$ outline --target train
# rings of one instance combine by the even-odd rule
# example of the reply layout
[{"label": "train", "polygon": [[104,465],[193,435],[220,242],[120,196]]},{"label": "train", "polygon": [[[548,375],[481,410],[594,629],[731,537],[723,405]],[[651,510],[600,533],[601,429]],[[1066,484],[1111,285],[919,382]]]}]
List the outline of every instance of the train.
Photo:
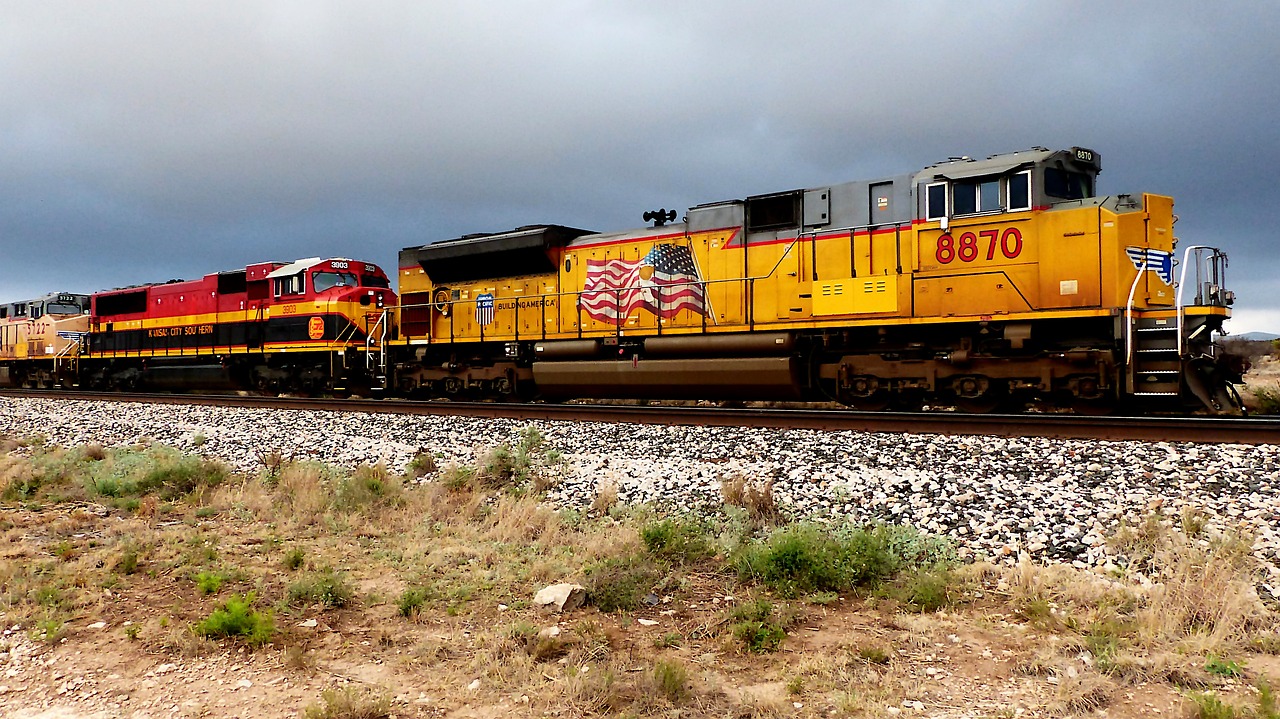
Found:
[{"label": "train", "polygon": [[186,282],[175,281],[88,294],[53,294],[0,307],[0,386],[183,390],[224,389],[510,401],[598,399],[835,402],[861,410],[917,410],[929,404],[973,413],[1059,407],[1087,414],[1125,412],[1242,414],[1237,390],[1249,363],[1218,344],[1236,297],[1226,286],[1227,254],[1211,245],[1177,246],[1173,198],[1155,193],[1098,195],[1101,155],[1085,147],[1035,148],[977,159],[957,156],[906,174],[758,195],[690,207],[682,217],[665,208],[644,213],[645,227],[608,233],[546,223],[448,239],[400,250],[395,285],[377,264],[345,258],[260,263]]}]

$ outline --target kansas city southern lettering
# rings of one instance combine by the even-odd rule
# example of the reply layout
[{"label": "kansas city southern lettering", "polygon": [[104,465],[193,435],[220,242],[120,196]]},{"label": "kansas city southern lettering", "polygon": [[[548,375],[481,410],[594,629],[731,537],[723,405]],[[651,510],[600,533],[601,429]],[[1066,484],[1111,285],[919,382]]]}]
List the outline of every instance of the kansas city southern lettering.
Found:
[{"label": "kansas city southern lettering", "polygon": [[157,328],[148,330],[146,335],[150,338],[176,337],[210,335],[214,333],[214,325],[191,325],[171,328]]}]

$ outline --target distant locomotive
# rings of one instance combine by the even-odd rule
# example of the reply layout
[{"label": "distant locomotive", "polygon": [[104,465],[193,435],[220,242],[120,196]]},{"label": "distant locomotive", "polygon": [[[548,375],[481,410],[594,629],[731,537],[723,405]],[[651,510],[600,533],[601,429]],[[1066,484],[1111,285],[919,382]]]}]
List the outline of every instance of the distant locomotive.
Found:
[{"label": "distant locomotive", "polygon": [[47,342],[40,352],[24,348],[22,331],[0,331],[0,386],[80,386],[96,389],[212,390],[217,389],[252,389],[275,392],[368,390],[370,377],[364,351],[370,331],[386,321],[384,309],[396,303],[388,278],[377,265],[354,260],[309,258],[292,263],[267,262],[194,280],[139,286],[87,295],[58,295],[59,301],[42,300],[15,305],[24,309],[42,307],[44,316],[60,318],[41,335]]},{"label": "distant locomotive", "polygon": [[[378,266],[346,259],[261,264],[196,280],[0,306],[0,383],[4,385],[174,389],[225,388],[315,392],[382,391],[417,397],[528,399],[608,398],[837,401],[866,410],[944,404],[975,412],[1022,408],[1032,402],[1097,413],[1115,410],[1241,412],[1235,389],[1248,365],[1214,344],[1235,298],[1224,286],[1226,255],[1214,247],[1190,246],[1176,258],[1172,198],[1152,194],[1096,196],[1100,159],[1091,149],[1036,149],[983,159],[953,159],[907,175],[778,193],[692,207],[680,223],[667,210],[645,213],[655,226],[610,234],[543,224],[403,249],[399,256],[399,303]],[[66,309],[36,328],[16,306]]]}]

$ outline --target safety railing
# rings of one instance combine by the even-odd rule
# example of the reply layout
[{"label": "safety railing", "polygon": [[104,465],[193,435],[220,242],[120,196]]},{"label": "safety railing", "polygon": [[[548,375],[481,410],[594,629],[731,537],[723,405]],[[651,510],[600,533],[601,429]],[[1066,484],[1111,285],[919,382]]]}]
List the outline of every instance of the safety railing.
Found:
[{"label": "safety railing", "polygon": [[[371,375],[385,379],[387,377],[385,344],[389,326],[388,318],[390,309],[384,309],[366,334],[365,349],[366,369]],[[376,360],[374,356],[374,341],[376,335],[377,341]]]},{"label": "safety railing", "polygon": [[[1184,355],[1190,338],[1185,335],[1186,315],[1186,306],[1183,292],[1186,285],[1188,270],[1194,266],[1196,287],[1195,306],[1211,305],[1216,306],[1226,306],[1230,304],[1229,292],[1223,290],[1227,260],[1226,255],[1217,248],[1203,245],[1185,247],[1178,285],[1175,289],[1179,355]],[[1196,331],[1202,331],[1203,327]]]}]

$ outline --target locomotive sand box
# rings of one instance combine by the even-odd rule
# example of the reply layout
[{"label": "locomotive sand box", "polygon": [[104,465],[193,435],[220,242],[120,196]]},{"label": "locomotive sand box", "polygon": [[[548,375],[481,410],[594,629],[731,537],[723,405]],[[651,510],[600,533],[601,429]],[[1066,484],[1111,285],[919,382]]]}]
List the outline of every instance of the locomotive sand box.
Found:
[{"label": "locomotive sand box", "polygon": [[910,408],[941,403],[976,412],[1050,404],[1084,412],[1145,411],[1240,413],[1236,390],[1248,363],[1215,345],[1235,297],[1224,286],[1226,255],[1215,247],[1176,245],[1172,198],[1153,194],[1096,195],[1100,156],[1089,149],[1034,149],[981,159],[955,158],[914,173],[694,206],[678,223],[673,211],[646,212],[653,227],[602,234],[556,225],[536,225],[403,249],[398,260],[399,299],[378,266],[349,259],[262,263],[196,280],[0,305],[0,386],[385,392],[421,397],[520,399],[620,398],[838,401],[861,409]]}]

